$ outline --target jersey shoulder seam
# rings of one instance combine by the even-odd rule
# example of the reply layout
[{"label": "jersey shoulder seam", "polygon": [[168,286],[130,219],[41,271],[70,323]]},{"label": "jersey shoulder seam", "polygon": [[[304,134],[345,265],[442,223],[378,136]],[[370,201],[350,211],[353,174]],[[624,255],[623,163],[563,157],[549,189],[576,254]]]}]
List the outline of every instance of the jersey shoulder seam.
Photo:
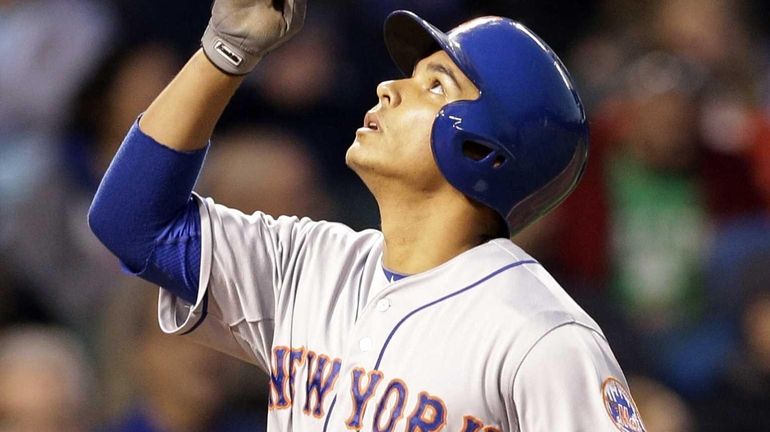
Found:
[{"label": "jersey shoulder seam", "polygon": [[535,264],[540,265],[539,261],[538,261],[532,257],[526,256],[520,256],[516,254],[512,251],[507,248],[503,247],[498,241],[492,241],[495,247],[519,261],[528,259],[534,261],[533,264]]},{"label": "jersey shoulder seam", "polygon": [[[510,386],[510,391],[511,397],[513,400],[514,388],[518,374],[525,361],[530,353],[538,344],[541,341],[548,335],[554,331],[563,327],[571,325],[575,325],[586,329],[593,333],[597,334],[606,341],[606,337],[600,332],[588,325],[577,320],[569,314],[571,319],[557,324],[550,328],[537,338],[526,351],[523,355],[513,375]],[[515,414],[517,424],[520,424],[520,417],[518,411],[518,405],[514,402],[514,416]]]}]

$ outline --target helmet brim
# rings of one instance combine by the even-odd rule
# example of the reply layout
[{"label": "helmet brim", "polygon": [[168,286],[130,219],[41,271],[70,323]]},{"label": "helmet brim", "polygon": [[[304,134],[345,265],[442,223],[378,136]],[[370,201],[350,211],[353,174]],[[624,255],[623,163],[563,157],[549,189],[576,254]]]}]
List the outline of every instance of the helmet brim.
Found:
[{"label": "helmet brim", "polygon": [[434,53],[441,50],[445,51],[460,68],[466,73],[462,59],[462,54],[457,47],[453,46],[448,35],[432,25],[411,11],[397,10],[388,15],[384,25],[384,40],[390,55],[396,65],[405,76],[411,76],[417,63],[421,60]]}]

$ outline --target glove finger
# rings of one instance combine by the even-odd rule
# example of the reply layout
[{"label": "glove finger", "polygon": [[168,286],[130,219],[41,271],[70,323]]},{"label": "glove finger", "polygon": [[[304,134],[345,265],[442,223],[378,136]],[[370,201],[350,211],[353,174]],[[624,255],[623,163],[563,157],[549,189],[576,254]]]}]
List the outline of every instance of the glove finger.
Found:
[{"label": "glove finger", "polygon": [[307,0],[285,0],[284,9],[284,18],[287,24],[287,32],[290,34],[296,34],[302,27],[305,20]]}]

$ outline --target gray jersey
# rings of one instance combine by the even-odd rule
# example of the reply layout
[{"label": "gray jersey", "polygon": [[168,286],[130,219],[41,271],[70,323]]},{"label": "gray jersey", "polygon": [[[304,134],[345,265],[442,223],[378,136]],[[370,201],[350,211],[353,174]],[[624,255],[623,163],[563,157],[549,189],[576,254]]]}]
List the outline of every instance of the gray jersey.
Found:
[{"label": "gray jersey", "polygon": [[434,269],[393,282],[386,280],[382,265],[383,234],[374,230],[355,232],[341,224],[286,217],[273,218],[258,212],[250,216],[199,198],[202,223],[202,248],[199,296],[193,306],[162,289],[160,294],[159,319],[163,331],[183,335],[262,367],[270,376],[269,431],[487,431],[644,431],[622,372],[599,327],[563,290],[541,265],[507,239],[496,239],[465,252]]}]

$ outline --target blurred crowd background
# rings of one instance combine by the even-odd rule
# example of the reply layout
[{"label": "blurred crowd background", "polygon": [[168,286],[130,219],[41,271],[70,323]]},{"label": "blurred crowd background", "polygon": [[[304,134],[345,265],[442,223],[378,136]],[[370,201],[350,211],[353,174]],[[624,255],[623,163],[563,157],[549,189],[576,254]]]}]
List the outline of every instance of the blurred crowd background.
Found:
[{"label": "blurred crowd background", "polygon": [[[574,194],[554,213],[516,236],[515,241],[542,262],[603,328],[623,368],[649,432],[770,431],[770,39],[770,0],[587,0],[583,1],[463,0],[311,0],[305,31],[267,58],[248,79],[224,115],[196,190],[248,213],[255,210],[341,221],[359,229],[378,226],[375,201],[344,164],[344,154],[368,109],[376,103],[376,83],[397,76],[381,38],[382,20],[394,8],[411,8],[445,30],[474,15],[495,14],[517,18],[542,36],[562,57],[575,78],[591,119],[592,145],[586,176]],[[267,379],[255,368],[159,332],[155,319],[156,288],[122,274],[117,261],[94,238],[86,225],[86,212],[100,179],[130,125],[195,50],[209,15],[209,0],[0,0],[0,431],[154,431],[264,431]]]}]

